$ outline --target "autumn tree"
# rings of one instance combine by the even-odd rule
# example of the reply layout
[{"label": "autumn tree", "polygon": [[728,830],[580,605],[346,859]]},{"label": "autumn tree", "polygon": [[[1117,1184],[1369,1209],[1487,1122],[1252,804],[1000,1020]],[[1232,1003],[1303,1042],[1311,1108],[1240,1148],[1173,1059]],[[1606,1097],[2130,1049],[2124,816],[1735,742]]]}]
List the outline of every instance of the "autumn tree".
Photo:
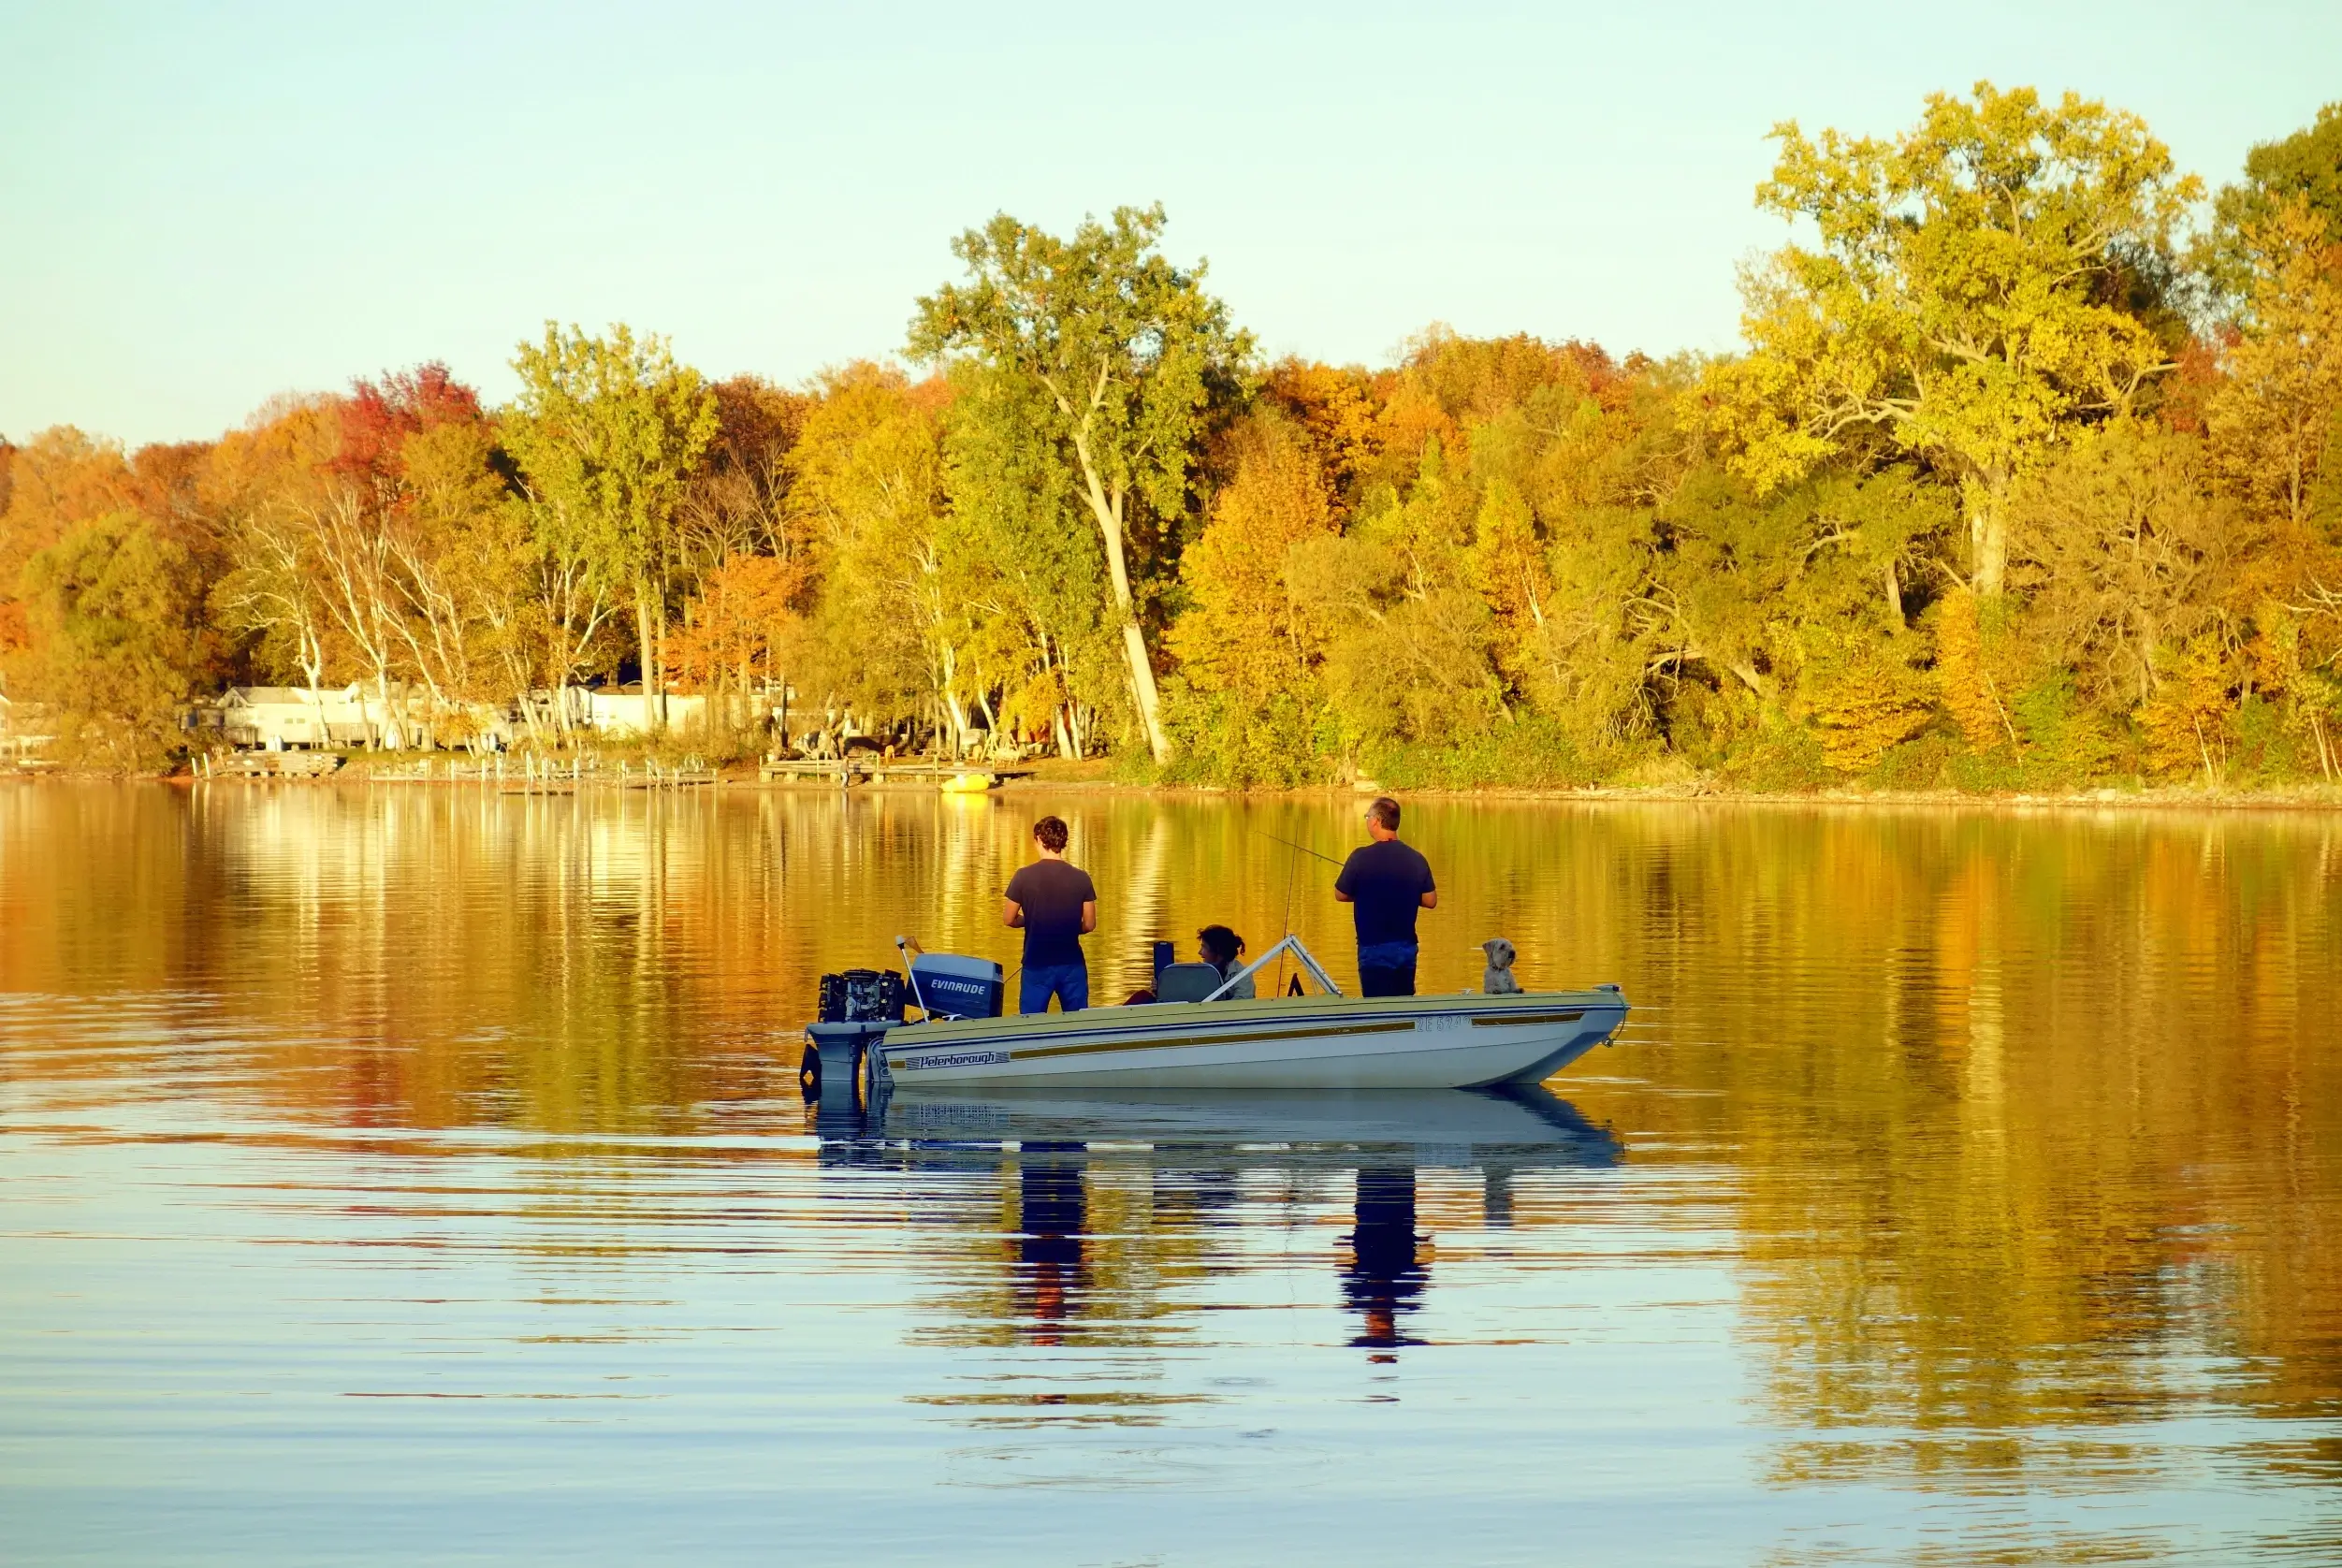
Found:
[{"label": "autumn tree", "polygon": [[2238,250],[2246,268],[2242,322],[2225,357],[2226,377],[2208,401],[2206,419],[2221,471],[2236,492],[2295,532],[2307,530],[2321,464],[2342,447],[2342,241],[2305,197],[2296,196],[2254,221],[2238,236]]},{"label": "autumn tree", "polygon": [[803,554],[788,559],[741,552],[703,575],[675,650],[675,666],[685,679],[703,685],[720,697],[736,678],[736,690],[744,700],[760,678],[786,681],[792,653],[802,624],[800,602],[807,588],[812,560]]},{"label": "autumn tree", "polygon": [[1506,689],[1492,660],[1496,625],[1487,602],[1472,588],[1468,555],[1477,509],[1468,472],[1461,471],[1435,439],[1426,448],[1408,491],[1381,490],[1345,535],[1300,541],[1289,569],[1302,587],[1314,634],[1325,643],[1324,677],[1350,744],[1363,752],[1392,744],[1480,739],[1507,711]]},{"label": "autumn tree", "polygon": [[2320,108],[2313,124],[2281,138],[2253,146],[2245,161],[2245,179],[2223,188],[2215,197],[2213,224],[2198,252],[2198,262],[2217,292],[2228,300],[2239,299],[2251,289],[2262,252],[2253,239],[2289,208],[2305,209],[2318,227],[2318,246],[2342,245],[2342,100]]},{"label": "autumn tree", "polygon": [[418,681],[429,698],[426,723],[470,738],[478,706],[509,696],[533,724],[527,659],[515,657],[521,612],[515,602],[529,587],[530,543],[524,518],[503,475],[496,433],[473,389],[456,379],[444,363],[433,362],[354,384],[351,394],[334,406],[340,443],[328,469],[351,482],[363,501],[367,580],[383,601],[362,645],[371,646],[375,625],[402,675]]},{"label": "autumn tree", "polygon": [[818,611],[824,675],[832,691],[868,713],[933,715],[957,746],[967,736],[970,690],[957,656],[958,602],[947,562],[943,414],[952,394],[938,378],[914,384],[898,369],[865,361],[823,374],[788,459],[790,527],[822,576]]},{"label": "autumn tree", "polygon": [[1182,516],[1187,503],[1190,465],[1209,405],[1233,393],[1252,348],[1250,336],[1230,327],[1225,307],[1202,291],[1203,265],[1183,271],[1156,250],[1165,220],[1161,206],[1118,209],[1108,225],[1088,219],[1066,240],[1002,214],[953,243],[970,278],[922,298],[911,327],[910,351],[923,360],[962,356],[1008,395],[967,399],[963,417],[983,422],[986,439],[1024,446],[1040,444],[1051,460],[1069,465],[1101,541],[1137,717],[1157,763],[1169,761],[1171,748],[1132,580],[1139,507],[1160,521]]},{"label": "autumn tree", "polygon": [[1336,522],[1346,518],[1362,477],[1369,472],[1382,447],[1375,374],[1356,367],[1335,367],[1289,356],[1269,367],[1260,385],[1261,399],[1285,413],[1321,474],[1331,514]]},{"label": "autumn tree", "polygon": [[0,503],[0,653],[24,646],[29,636],[24,604],[19,594],[19,575],[34,555],[62,540],[75,526],[114,512],[136,509],[135,477],[119,444],[91,437],[71,427],[62,426],[40,431],[22,445],[8,447],[5,505]]},{"label": "autumn tree", "polygon": [[[1063,758],[1084,757],[1112,728],[1128,732],[1134,716],[1127,644],[1112,617],[1113,597],[1100,536],[1086,521],[1075,470],[1047,446],[1001,441],[995,434],[1018,389],[1003,378],[964,373],[954,378],[962,400],[980,398],[994,405],[972,416],[956,412],[944,425],[945,486],[951,508],[942,544],[967,619],[964,648],[988,726],[1024,735],[1049,735]],[[996,708],[982,695],[997,688]]]},{"label": "autumn tree", "polygon": [[717,428],[683,494],[678,515],[692,552],[708,566],[719,565],[738,554],[750,553],[786,559],[794,556],[803,542],[793,533],[788,501],[790,455],[820,394],[779,387],[756,376],[741,375],[710,385],[717,411]]},{"label": "autumn tree", "polygon": [[1306,730],[1321,639],[1305,605],[1312,587],[1297,571],[1297,550],[1335,532],[1326,477],[1306,433],[1287,417],[1263,408],[1241,427],[1233,480],[1216,494],[1207,527],[1182,557],[1181,578],[1191,605],[1171,630],[1167,642],[1188,686],[1207,700],[1196,719],[1201,739],[1241,777],[1292,775],[1271,761],[1304,751],[1313,738]]},{"label": "autumn tree", "polygon": [[1990,598],[2005,585],[2010,489],[2079,425],[2130,409],[2149,379],[2171,367],[2167,345],[2128,299],[2143,260],[2168,254],[2173,228],[2202,192],[2199,180],[2175,175],[2168,151],[2136,116],[2071,95],[2046,106],[2033,91],[1978,84],[1971,100],[1931,94],[1919,125],[1890,141],[1826,132],[1814,140],[1789,121],[1776,128],[1780,160],[1757,196],[1761,209],[1817,225],[1819,248],[1792,244],[1744,277],[1746,356],[1719,366],[1705,388],[1714,427],[1734,445],[1738,470],[1767,488],[1794,480],[1870,433],[1942,467],[1962,486],[1973,588]]},{"label": "autumn tree", "polygon": [[8,661],[16,695],[48,707],[62,753],[72,762],[116,769],[153,767],[177,745],[178,718],[202,662],[201,586],[188,553],[151,519],[121,510],[68,527],[63,537],[35,553],[20,573],[28,644]]},{"label": "autumn tree", "polygon": [[604,585],[632,598],[646,698],[653,727],[664,728],[662,646],[676,560],[675,518],[684,484],[718,430],[718,405],[696,371],[675,362],[665,340],[617,325],[603,338],[547,323],[542,343],[522,343],[513,363],[522,390],[504,426],[505,441],[548,528],[576,548]]},{"label": "autumn tree", "polygon": [[2090,690],[2124,705],[2148,703],[2157,695],[2173,651],[2208,633],[2215,644],[2235,641],[2234,623],[2224,620],[2219,589],[2234,571],[2247,538],[2234,503],[2215,491],[2202,439],[2155,428],[2143,421],[2122,421],[2077,440],[2058,462],[2029,477],[2014,499],[2015,579],[2028,597],[2031,629]]},{"label": "autumn tree", "polygon": [[297,404],[225,437],[214,453],[206,478],[205,503],[229,542],[228,571],[211,587],[210,608],[214,623],[238,639],[254,639],[254,661],[265,675],[296,675],[316,701],[337,640],[318,530],[340,440],[340,428],[324,404]]},{"label": "autumn tree", "polygon": [[2013,745],[2017,737],[1987,665],[1977,603],[1972,593],[1961,587],[1945,595],[1937,607],[1935,669],[1942,703],[1970,748],[1980,754],[1999,748],[2005,736]]}]

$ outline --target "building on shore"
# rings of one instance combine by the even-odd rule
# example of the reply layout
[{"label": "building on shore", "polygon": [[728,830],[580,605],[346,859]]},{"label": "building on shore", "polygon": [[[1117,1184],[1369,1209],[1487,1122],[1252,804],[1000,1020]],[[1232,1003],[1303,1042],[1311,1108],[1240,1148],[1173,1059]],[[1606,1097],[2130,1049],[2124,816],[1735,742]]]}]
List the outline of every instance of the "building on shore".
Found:
[{"label": "building on shore", "polygon": [[0,693],[0,760],[21,765],[42,765],[42,754],[54,736],[47,732],[46,715],[35,704],[13,702],[6,693]]},{"label": "building on shore", "polygon": [[[452,709],[429,704],[420,692],[395,689],[390,702],[357,683],[318,690],[276,686],[240,686],[187,711],[183,723],[196,745],[271,751],[370,747],[507,749],[531,728],[516,706],[474,703]],[[646,695],[639,682],[618,687],[568,687],[531,694],[529,704],[536,724],[554,730],[587,733],[617,742],[644,739],[661,731],[680,737],[706,735],[712,714],[741,727],[779,714],[777,697],[668,692],[662,699]]]},{"label": "building on shore", "polygon": [[189,710],[184,724],[200,745],[211,739],[238,748],[284,750],[393,745],[400,747],[468,745],[476,748],[502,749],[511,743],[514,726],[510,714],[490,704],[473,704],[453,712],[428,712],[425,704],[410,692],[396,694],[389,702],[354,683],[342,688],[319,689],[263,686],[232,687],[212,702]]},{"label": "building on shore", "polygon": [[[631,683],[623,687],[572,690],[584,699],[582,718],[586,728],[613,738],[647,736],[659,728],[677,733],[703,733],[707,722],[709,703],[706,695],[667,692],[662,699],[646,694],[640,683]],[[663,725],[661,721],[660,707],[663,706]]]}]

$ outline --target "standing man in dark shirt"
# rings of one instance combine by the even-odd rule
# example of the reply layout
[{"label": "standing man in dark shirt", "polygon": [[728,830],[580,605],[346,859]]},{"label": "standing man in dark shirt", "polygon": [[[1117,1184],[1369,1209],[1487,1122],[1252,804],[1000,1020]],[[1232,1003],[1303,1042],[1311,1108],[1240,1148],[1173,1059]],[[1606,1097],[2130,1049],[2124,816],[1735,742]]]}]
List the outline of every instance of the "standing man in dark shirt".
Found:
[{"label": "standing man in dark shirt", "polygon": [[1418,910],[1437,907],[1437,894],[1429,863],[1419,852],[1399,840],[1400,806],[1389,796],[1375,799],[1365,815],[1372,843],[1352,852],[1334,884],[1336,899],[1354,906],[1361,995],[1368,997],[1415,995],[1418,950],[1416,924]]},{"label": "standing man in dark shirt", "polygon": [[1069,831],[1061,819],[1048,815],[1034,824],[1033,836],[1040,859],[1014,873],[1005,892],[1004,925],[1025,930],[1020,1002],[1020,1013],[1045,1012],[1054,995],[1063,1012],[1086,1008],[1089,980],[1079,937],[1097,929],[1097,893],[1089,875],[1064,860]]}]

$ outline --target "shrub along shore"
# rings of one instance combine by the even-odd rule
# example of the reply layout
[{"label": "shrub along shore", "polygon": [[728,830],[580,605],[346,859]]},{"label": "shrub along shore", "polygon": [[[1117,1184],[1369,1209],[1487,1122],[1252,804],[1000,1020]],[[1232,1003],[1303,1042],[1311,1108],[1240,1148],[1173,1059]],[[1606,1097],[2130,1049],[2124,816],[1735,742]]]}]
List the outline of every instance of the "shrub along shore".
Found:
[{"label": "shrub along shore", "polygon": [[[360,688],[443,746],[476,736],[486,713],[532,752],[573,757],[584,742],[532,695],[603,679],[712,694],[725,712],[789,708],[799,727],[652,738],[651,753],[746,760],[841,726],[946,757],[1039,749],[1057,771],[1136,785],[1572,792],[1645,798],[1898,797],[2332,804],[2342,782],[2342,104],[2249,152],[2241,178],[2212,195],[2131,113],[1983,85],[1928,98],[1912,126],[1876,138],[1782,126],[1759,203],[1805,236],[1747,272],[1741,351],[1658,360],[1581,342],[1426,331],[1387,370],[1262,358],[1195,267],[1167,256],[1161,209],[1125,209],[1056,236],[1002,215],[954,243],[966,275],[916,302],[901,364],[860,361],[797,386],[704,379],[653,336],[549,326],[515,354],[518,396],[495,408],[437,364],[271,403],[237,431],[135,451],[62,427],[0,445],[0,659],[12,725],[63,769],[158,772],[186,765],[185,706],[231,684]],[[416,737],[383,735],[391,767]]]},{"label": "shrub along shore", "polygon": [[[1666,806],[1985,810],[2322,810],[2342,808],[2342,783],[2311,781],[2242,786],[2131,779],[2059,791],[1965,791],[1950,787],[1880,789],[1847,782],[1764,791],[1703,776],[1664,782],[1614,782],[1572,786],[1483,784],[1463,787],[1402,786],[1363,778],[1334,785],[1271,786],[1197,782],[1172,783],[1132,776],[1134,770],[1111,757],[1069,762],[1051,758],[994,781],[992,796],[1011,800],[1091,794],[1164,798],[1352,803],[1389,791],[1410,802],[1475,802],[1598,806]],[[0,769],[0,783],[110,783],[143,777],[159,783],[402,789],[424,785],[528,793],[592,793],[606,790],[765,789],[836,795],[841,788],[834,777],[764,777],[752,759],[714,762],[685,751],[600,757],[594,769],[573,781],[558,756],[541,758],[533,778],[519,758],[441,753],[428,760],[407,753],[357,751],[339,755],[340,766],[245,774],[200,758],[182,761],[167,771],[73,768]],[[935,779],[900,770],[878,781],[857,777],[851,793],[935,793]]]}]

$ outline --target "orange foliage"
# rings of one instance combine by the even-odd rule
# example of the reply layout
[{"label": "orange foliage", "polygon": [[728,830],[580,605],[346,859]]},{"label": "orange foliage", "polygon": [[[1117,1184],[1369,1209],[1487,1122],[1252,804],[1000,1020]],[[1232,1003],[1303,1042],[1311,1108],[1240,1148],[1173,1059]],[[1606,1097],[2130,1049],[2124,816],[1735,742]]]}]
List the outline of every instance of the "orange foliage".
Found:
[{"label": "orange foliage", "polygon": [[757,555],[736,555],[706,575],[673,648],[674,666],[686,682],[697,685],[721,685],[726,675],[777,676],[783,674],[789,646],[800,620],[798,605],[809,583],[809,566],[803,558],[787,559]]},{"label": "orange foliage", "polygon": [[58,542],[75,525],[116,512],[138,510],[139,487],[118,444],[94,439],[70,427],[60,426],[40,433],[11,454],[8,506],[0,516],[0,594],[12,591],[19,573],[32,556]]},{"label": "orange foliage", "polygon": [[1290,415],[1324,475],[1330,499],[1337,506],[1355,477],[1367,470],[1381,448],[1381,433],[1377,427],[1374,378],[1362,371],[1288,357],[1271,368],[1261,393],[1265,399]]}]

